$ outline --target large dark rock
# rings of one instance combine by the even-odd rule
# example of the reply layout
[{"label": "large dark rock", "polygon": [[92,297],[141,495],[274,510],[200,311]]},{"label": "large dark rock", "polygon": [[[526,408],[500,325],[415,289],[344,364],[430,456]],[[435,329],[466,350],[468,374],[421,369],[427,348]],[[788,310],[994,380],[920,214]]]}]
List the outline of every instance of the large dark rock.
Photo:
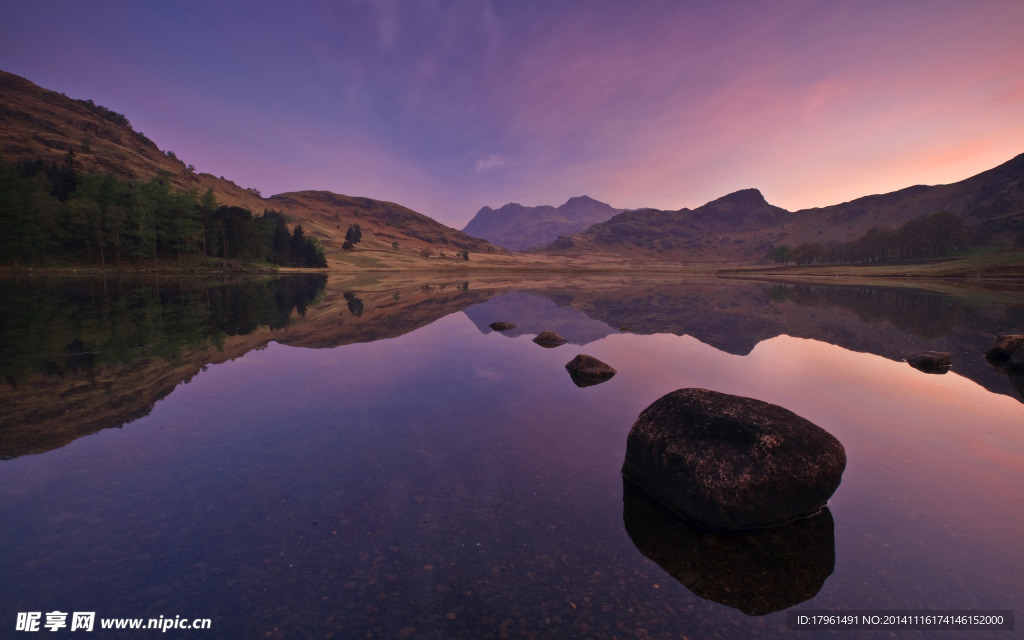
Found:
[{"label": "large dark rock", "polygon": [[594,357],[584,354],[578,354],[574,359],[565,365],[574,383],[580,387],[592,386],[606,381],[617,373],[613,367]]},{"label": "large dark rock", "polygon": [[[994,345],[984,353],[986,359],[994,366],[1012,368],[1019,365],[1024,371],[1024,335],[1017,334],[1015,335],[999,335]],[[1017,361],[1013,361],[1016,355]]]},{"label": "large dark rock", "polygon": [[558,334],[550,331],[543,331],[534,338],[532,341],[544,347],[550,348],[559,346],[564,344],[568,341]]},{"label": "large dark rock", "polygon": [[945,374],[951,367],[951,357],[949,353],[945,352],[928,351],[911,355],[906,359],[909,365],[925,373],[934,374]]},{"label": "large dark rock", "polygon": [[624,478],[623,487],[623,519],[627,533],[639,551],[698,596],[735,608],[748,615],[757,616],[789,608],[814,597],[834,570],[835,560],[834,522],[827,506],[814,516],[769,529],[729,532],[712,532],[699,529],[677,516],[639,487]]},{"label": "large dark rock", "polygon": [[684,518],[701,527],[714,530],[736,530],[775,526],[818,513],[838,486],[847,461],[844,448],[833,435],[787,409],[757,400],[700,389],[682,389],[665,395],[642,412],[629,433],[622,473]]},{"label": "large dark rock", "polygon": [[488,326],[493,330],[500,332],[511,330],[516,328],[517,324],[512,322],[502,321],[491,322]]}]

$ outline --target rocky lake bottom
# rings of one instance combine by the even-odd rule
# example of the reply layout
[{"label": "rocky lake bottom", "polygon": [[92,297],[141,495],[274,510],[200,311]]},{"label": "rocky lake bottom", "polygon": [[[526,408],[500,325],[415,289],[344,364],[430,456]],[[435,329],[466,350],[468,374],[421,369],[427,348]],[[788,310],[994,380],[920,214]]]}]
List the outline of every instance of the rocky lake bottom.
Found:
[{"label": "rocky lake bottom", "polygon": [[[440,274],[436,281],[313,279],[203,286],[178,282],[0,281],[0,353],[6,379],[0,403],[0,629],[11,635],[20,612],[88,611],[100,618],[210,618],[211,630],[162,633],[171,638],[651,638],[890,637],[886,631],[794,631],[786,626],[789,611],[1019,610],[1024,598],[1024,400],[1016,380],[984,361],[983,353],[999,333],[1024,333],[1024,290],[1009,285],[981,290],[642,279],[453,280]],[[666,393],[691,386],[777,403],[833,434],[844,446],[848,464],[827,508],[814,517],[759,532],[712,533],[690,526],[621,476],[627,433],[641,411]],[[610,364],[618,373],[597,385],[578,387],[564,365],[582,352]],[[925,349],[951,353],[953,368],[942,376],[917,371],[904,360]],[[1006,631],[898,631],[899,636],[1002,638]],[[559,333],[568,343],[545,349],[531,340],[544,329]],[[97,631],[94,637],[135,637],[132,632]],[[494,321],[514,321],[516,329],[493,331]]]}]

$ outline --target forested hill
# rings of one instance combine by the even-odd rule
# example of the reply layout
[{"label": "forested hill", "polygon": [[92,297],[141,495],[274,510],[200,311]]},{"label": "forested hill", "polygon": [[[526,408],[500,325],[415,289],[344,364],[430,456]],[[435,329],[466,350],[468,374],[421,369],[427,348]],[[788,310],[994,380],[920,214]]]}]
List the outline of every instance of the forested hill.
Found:
[{"label": "forested hill", "polygon": [[[456,259],[463,252],[508,253],[397,204],[321,191],[292,193],[265,199],[255,188],[244,188],[227,179],[195,171],[191,165],[133,128],[128,117],[88,100],[78,100],[38,86],[21,77],[0,70],[0,159],[6,160],[6,179],[15,180],[12,168],[20,170],[20,178],[35,179],[34,186],[6,187],[9,197],[25,199],[26,189],[55,198],[62,204],[74,199],[72,184],[60,176],[81,175],[94,188],[88,199],[100,206],[91,224],[82,218],[93,206],[81,198],[76,213],[58,212],[53,200],[44,199],[19,212],[20,220],[0,219],[0,235],[8,232],[2,264],[54,254],[76,246],[72,257],[109,265],[149,259],[158,254],[186,262],[198,255],[216,256],[218,251],[232,258],[265,260],[277,249],[236,249],[230,238],[241,238],[254,232],[240,211],[250,211],[254,220],[267,211],[278,211],[288,222],[287,232],[294,237],[297,226],[303,228],[295,246],[307,247],[313,238],[324,251],[329,266],[353,263],[353,256],[372,262],[371,251],[416,262],[422,257]],[[166,207],[162,211],[164,225],[137,219],[139,211],[107,210],[103,204],[112,191],[129,188],[138,197],[145,185],[165,203],[189,201],[184,219]],[[264,238],[278,223],[277,219],[259,222]],[[361,241],[342,247],[358,225]],[[280,230],[275,230],[277,246],[281,247]],[[222,208],[216,220],[205,219]],[[214,205],[202,198],[211,193]],[[178,233],[192,234],[182,241]],[[281,259],[287,264],[295,254]],[[21,235],[27,229],[31,238]]]},{"label": "forested hill", "polygon": [[242,207],[218,205],[212,189],[200,197],[195,190],[181,191],[173,188],[164,174],[144,182],[121,179],[112,174],[89,174],[76,171],[74,152],[69,152],[61,164],[23,161],[13,166],[0,156],[0,264],[56,266],[85,265],[107,269],[179,269],[200,270],[238,268],[223,262],[244,263],[249,270],[260,265],[303,268],[328,266],[318,239],[306,236],[300,224],[289,231],[284,213],[265,209],[260,216]]},{"label": "forested hill", "polygon": [[89,174],[112,174],[122,179],[147,181],[162,173],[167,176],[169,186],[180,191],[198,190],[201,194],[212,188],[219,203],[230,206],[240,206],[258,212],[267,207],[258,193],[241,187],[226,179],[195,172],[171,150],[161,151],[155,142],[133,128],[128,117],[87,100],[79,100],[39,87],[28,80],[0,70],[0,154],[12,163],[25,160],[61,164],[69,151],[74,153],[77,171]]}]

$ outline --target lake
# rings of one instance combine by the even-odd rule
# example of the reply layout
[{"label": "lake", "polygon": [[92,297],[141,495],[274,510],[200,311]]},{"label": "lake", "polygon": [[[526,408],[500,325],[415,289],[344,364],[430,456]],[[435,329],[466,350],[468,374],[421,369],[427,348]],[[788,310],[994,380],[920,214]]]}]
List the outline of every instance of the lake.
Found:
[{"label": "lake", "polygon": [[[788,631],[788,611],[1016,610],[1024,601],[1024,382],[996,369],[982,357],[999,333],[1024,333],[1024,286],[1007,284],[973,288],[961,283],[812,284],[662,277],[420,274],[371,277],[311,276],[224,283],[142,278],[0,281],[0,544],[0,626],[9,638],[23,612],[95,612],[97,629],[86,637],[138,637],[140,632],[99,630],[100,618],[210,619],[210,630],[168,631],[167,638],[654,638],[889,637],[889,631]],[[702,532],[676,517],[620,476],[627,433],[641,411],[664,394],[687,386],[705,388],[779,404],[831,432],[844,446],[849,460],[840,485],[822,514],[775,529],[729,534]],[[595,356],[619,371],[609,382],[576,386],[563,366],[580,352]],[[924,349],[951,352],[954,369],[943,375],[922,374],[903,360]],[[1003,638],[1012,631],[893,631],[902,636]],[[531,341],[542,330],[556,331],[570,342],[548,350]],[[492,332],[489,322],[517,322],[512,331]]]}]

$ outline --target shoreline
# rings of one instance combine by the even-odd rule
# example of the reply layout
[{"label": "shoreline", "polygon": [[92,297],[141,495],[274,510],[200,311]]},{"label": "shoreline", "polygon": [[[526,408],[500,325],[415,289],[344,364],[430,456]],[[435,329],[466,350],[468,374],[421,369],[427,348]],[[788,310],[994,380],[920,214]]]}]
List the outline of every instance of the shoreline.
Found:
[{"label": "shoreline", "polygon": [[198,267],[161,264],[148,268],[123,268],[83,265],[40,266],[36,265],[0,266],[0,277],[48,276],[143,275],[208,277],[213,276],[243,277],[306,274],[325,274],[332,275],[444,273],[454,274],[519,273],[650,275],[698,275],[728,278],[778,280],[793,279],[860,279],[881,280],[904,279],[928,279],[1024,282],[1024,249],[1007,249],[995,252],[926,262],[873,265],[833,265],[771,266],[746,263],[676,263],[656,259],[620,258],[610,255],[595,255],[589,260],[553,256],[547,261],[534,255],[517,260],[482,260],[471,263],[428,259],[419,260],[377,261],[380,257],[361,255],[361,259],[370,258],[375,264],[354,264],[335,261],[325,268],[278,267],[270,265],[230,263]]}]

